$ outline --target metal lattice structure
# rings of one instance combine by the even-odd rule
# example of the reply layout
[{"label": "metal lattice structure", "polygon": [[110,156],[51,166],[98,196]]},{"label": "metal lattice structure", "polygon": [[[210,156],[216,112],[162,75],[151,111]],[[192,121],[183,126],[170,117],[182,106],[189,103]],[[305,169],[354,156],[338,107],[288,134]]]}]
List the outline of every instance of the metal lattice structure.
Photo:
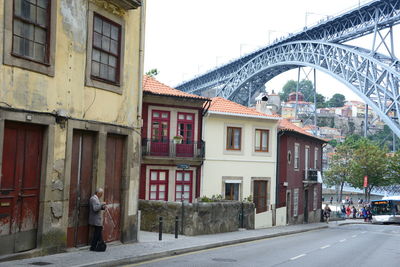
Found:
[{"label": "metal lattice structure", "polygon": [[[292,69],[304,66],[318,69],[339,80],[345,84],[369,105],[392,130],[400,138],[400,125],[399,121],[400,97],[399,89],[400,81],[400,61],[395,57],[393,35],[393,26],[400,24],[400,0],[375,0],[337,16],[328,19],[310,28],[305,27],[302,31],[280,39],[265,47],[176,86],[177,89],[187,92],[202,95],[215,95],[223,97],[244,105],[249,104],[252,96],[259,91],[266,82],[279,74]],[[373,33],[373,39],[370,49],[344,45],[345,42],[356,39]],[[399,185],[392,188],[381,189],[400,192]],[[385,55],[380,53],[384,49]]]}]

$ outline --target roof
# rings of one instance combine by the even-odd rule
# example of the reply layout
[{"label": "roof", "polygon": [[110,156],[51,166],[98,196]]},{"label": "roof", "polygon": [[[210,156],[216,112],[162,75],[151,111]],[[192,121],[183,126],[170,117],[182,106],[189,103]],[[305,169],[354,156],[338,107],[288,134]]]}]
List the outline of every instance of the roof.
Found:
[{"label": "roof", "polygon": [[212,101],[210,107],[208,111],[209,113],[220,114],[233,115],[247,117],[255,117],[271,119],[278,119],[281,117],[278,115],[271,115],[262,113],[252,108],[246,107],[237,103],[231,101],[221,97],[215,97],[211,99]]},{"label": "roof", "polygon": [[187,93],[170,87],[156,80],[155,78],[145,75],[143,81],[143,92],[147,94],[157,95],[164,96],[170,96],[174,97],[187,98],[203,100],[209,100],[211,99],[201,96]]},{"label": "roof", "polygon": [[326,142],[325,140],[314,135],[308,132],[304,129],[294,124],[287,119],[282,119],[279,121],[278,128],[279,130],[284,131],[289,131],[296,132],[300,134],[304,135]]}]

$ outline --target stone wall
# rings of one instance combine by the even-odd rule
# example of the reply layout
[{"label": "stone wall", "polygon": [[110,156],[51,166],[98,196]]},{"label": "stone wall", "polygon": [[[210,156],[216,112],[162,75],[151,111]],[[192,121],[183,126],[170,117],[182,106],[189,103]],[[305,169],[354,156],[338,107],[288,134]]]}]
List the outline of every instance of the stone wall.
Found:
[{"label": "stone wall", "polygon": [[[155,232],[157,232],[159,227],[159,216],[163,217],[163,233],[174,233],[175,225],[175,217],[179,217],[179,233],[190,236],[208,234],[236,231],[241,227],[240,215],[243,206],[243,228],[250,229],[254,229],[255,208],[253,203],[231,201],[211,202],[185,203],[182,209],[182,203],[176,202],[157,201],[139,200],[139,208],[141,211],[141,230]],[[183,233],[182,230],[182,222],[180,221],[183,213]]]}]

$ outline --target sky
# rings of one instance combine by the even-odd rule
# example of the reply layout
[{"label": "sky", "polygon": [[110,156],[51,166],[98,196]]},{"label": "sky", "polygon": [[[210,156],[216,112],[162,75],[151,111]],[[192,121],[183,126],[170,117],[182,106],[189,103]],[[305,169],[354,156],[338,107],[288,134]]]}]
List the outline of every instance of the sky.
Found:
[{"label": "sky", "polygon": [[[311,26],[321,20],[363,4],[370,0],[275,0],[153,0],[146,0],[146,11],[145,54],[145,72],[156,68],[159,72],[156,79],[174,88],[181,83],[218,66],[265,46],[277,38],[300,31],[304,26]],[[340,93],[346,96],[346,100],[360,100],[354,93],[340,82],[321,72],[317,71],[317,92],[329,98],[335,93]],[[279,75],[266,84],[267,92],[279,92],[288,80],[297,80],[297,70],[292,70]],[[352,43],[367,48],[371,46],[370,37],[365,37]],[[305,78],[303,71],[301,79]]]}]

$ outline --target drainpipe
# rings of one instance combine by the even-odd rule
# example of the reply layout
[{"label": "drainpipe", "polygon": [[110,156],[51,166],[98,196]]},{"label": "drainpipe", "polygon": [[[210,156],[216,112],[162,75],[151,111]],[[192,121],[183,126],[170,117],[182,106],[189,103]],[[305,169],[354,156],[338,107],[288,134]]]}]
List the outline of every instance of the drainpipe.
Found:
[{"label": "drainpipe", "polygon": [[281,136],[285,133],[283,131],[279,131],[279,129],[277,129],[278,133],[277,138],[277,151],[276,170],[276,186],[275,191],[276,189],[275,196],[275,226],[276,224],[276,209],[278,208],[279,200],[279,193],[280,175],[280,140]]},{"label": "drainpipe", "polygon": [[140,35],[139,54],[139,66],[138,70],[139,82],[137,105],[137,120],[139,123],[139,128],[141,128],[143,123],[142,118],[142,112],[143,90],[143,80],[144,70],[143,72],[144,64],[144,58],[145,36],[145,18],[146,0],[142,0],[142,5],[140,8],[140,26],[139,31]]}]

